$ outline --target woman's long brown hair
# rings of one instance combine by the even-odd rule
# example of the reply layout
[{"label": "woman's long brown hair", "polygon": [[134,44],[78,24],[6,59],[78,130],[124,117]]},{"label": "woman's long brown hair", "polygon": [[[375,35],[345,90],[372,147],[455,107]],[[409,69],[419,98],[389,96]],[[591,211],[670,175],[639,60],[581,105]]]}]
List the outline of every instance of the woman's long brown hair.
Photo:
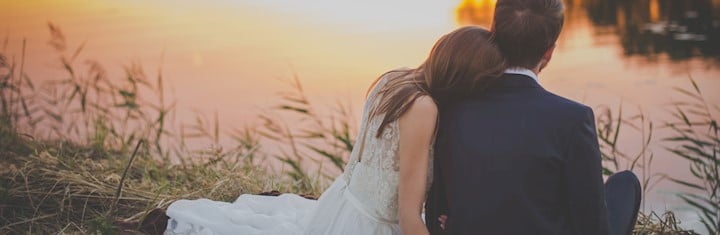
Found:
[{"label": "woman's long brown hair", "polygon": [[385,84],[378,92],[382,97],[375,109],[371,111],[370,117],[384,114],[384,118],[377,132],[377,137],[381,136],[385,127],[390,123],[400,118],[417,98],[428,94],[439,106],[467,96],[473,93],[482,92],[493,80],[501,75],[505,68],[504,59],[498,49],[491,41],[490,32],[482,28],[474,26],[467,26],[458,29],[440,38],[435,44],[425,62],[416,69],[394,70],[380,76],[371,87],[375,86],[382,77],[390,76]]}]

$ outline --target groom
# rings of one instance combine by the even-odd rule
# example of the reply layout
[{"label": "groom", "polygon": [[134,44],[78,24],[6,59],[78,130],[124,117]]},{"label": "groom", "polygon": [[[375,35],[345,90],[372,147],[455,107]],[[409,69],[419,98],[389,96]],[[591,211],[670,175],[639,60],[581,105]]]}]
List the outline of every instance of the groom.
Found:
[{"label": "groom", "polygon": [[[545,90],[538,82],[539,74],[551,59],[563,22],[563,0],[497,0],[492,30],[495,42],[506,58],[509,69],[489,88],[463,101],[441,107],[439,130],[436,145],[434,181],[426,205],[428,227],[433,234],[607,234],[607,220],[600,157],[592,109],[579,103],[563,98]],[[438,221],[439,215],[448,215],[442,230]]]}]

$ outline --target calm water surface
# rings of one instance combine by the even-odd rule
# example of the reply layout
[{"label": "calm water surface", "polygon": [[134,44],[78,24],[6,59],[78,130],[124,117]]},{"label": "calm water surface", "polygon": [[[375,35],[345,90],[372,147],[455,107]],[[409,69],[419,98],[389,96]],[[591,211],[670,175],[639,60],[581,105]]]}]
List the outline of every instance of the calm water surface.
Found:
[{"label": "calm water surface", "polygon": [[[257,113],[277,101],[276,92],[289,89],[282,80],[298,74],[312,100],[329,106],[338,101],[351,101],[357,116],[367,87],[383,71],[402,66],[414,67],[422,62],[434,42],[442,35],[461,25],[490,25],[494,4],[493,0],[439,1],[298,1],[276,0],[250,1],[171,1],[47,0],[25,1],[1,0],[0,5],[0,33],[9,35],[8,54],[20,55],[23,37],[28,41],[26,71],[35,80],[57,79],[63,76],[55,54],[47,42],[50,38],[46,23],[52,22],[62,28],[72,48],[86,42],[81,59],[95,59],[105,65],[109,73],[122,80],[122,66],[135,62],[142,64],[149,74],[155,74],[162,65],[164,77],[170,81],[177,104],[177,120],[192,122],[196,113],[218,112],[224,128],[252,125],[257,122]],[[671,87],[690,87],[687,77],[692,76],[702,88],[707,99],[717,104],[720,98],[720,0],[567,0],[566,23],[551,64],[540,76],[541,83],[547,89],[597,108],[604,106],[617,107],[621,102],[629,116],[641,110],[657,123],[669,119],[667,103],[680,98]],[[671,194],[680,189],[672,184],[660,183],[648,199],[651,207],[659,210],[684,208]],[[658,143],[653,147],[656,157],[653,171],[686,175],[687,163],[669,157]],[[639,148],[639,134],[623,133],[620,138],[626,151],[633,152]],[[680,212],[690,226],[697,227],[693,212]]]}]

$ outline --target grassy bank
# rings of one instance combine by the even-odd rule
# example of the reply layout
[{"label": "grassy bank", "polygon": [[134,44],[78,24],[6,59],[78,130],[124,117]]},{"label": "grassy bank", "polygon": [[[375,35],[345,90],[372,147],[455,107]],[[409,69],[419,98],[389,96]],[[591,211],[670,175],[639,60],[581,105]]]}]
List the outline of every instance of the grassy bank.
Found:
[{"label": "grassy bank", "polygon": [[[164,164],[146,153],[135,154],[134,162],[130,164],[132,153],[110,151],[102,152],[83,146],[58,142],[38,142],[22,137],[16,137],[22,145],[18,146],[28,152],[0,151],[1,164],[7,167],[0,171],[0,221],[2,225],[0,233],[16,234],[83,233],[110,234],[121,232],[140,233],[136,230],[121,227],[119,222],[142,220],[152,208],[163,207],[178,199],[208,198],[223,201],[232,201],[242,193],[256,193],[272,190],[319,195],[319,190],[309,191],[300,190],[296,181],[281,175],[274,175],[259,167],[247,164],[231,164],[221,161],[208,161],[185,165]],[[641,215],[636,226],[636,234],[695,234],[682,229],[671,211],[661,214]]]},{"label": "grassy bank", "polygon": [[[152,208],[165,207],[176,199],[208,198],[223,201],[232,201],[242,193],[257,193],[271,190],[319,195],[319,191],[300,191],[296,181],[270,173],[259,167],[246,164],[231,164],[208,161],[185,166],[161,163],[147,154],[137,154],[131,165],[131,154],[118,152],[99,153],[91,148],[65,143],[41,143],[20,137],[16,137],[24,144],[20,147],[30,151],[23,153],[12,151],[0,151],[1,164],[8,167],[0,171],[0,221],[3,225],[0,229],[0,233],[18,234],[27,233],[47,234],[52,233],[84,233],[111,234],[121,232],[141,233],[136,229],[129,229],[118,226],[119,222],[141,221]],[[672,212],[641,214],[634,234],[696,234],[682,229]]]},{"label": "grassy bank", "polygon": [[[207,161],[181,165],[164,163],[141,151],[135,154],[119,151],[103,151],[66,142],[40,142],[17,136],[20,149],[29,150],[24,152],[0,150],[0,163],[4,166],[0,173],[0,223],[0,233],[37,233],[44,234],[62,232],[100,233],[105,234],[117,231],[113,224],[119,221],[141,220],[151,208],[164,207],[176,199],[208,198],[223,201],[232,201],[242,193],[257,193],[270,190],[279,190],[286,192],[319,194],[317,191],[300,191],[292,180],[274,175],[259,167],[248,164],[233,164],[226,161]],[[12,136],[2,135],[3,140]]]}]

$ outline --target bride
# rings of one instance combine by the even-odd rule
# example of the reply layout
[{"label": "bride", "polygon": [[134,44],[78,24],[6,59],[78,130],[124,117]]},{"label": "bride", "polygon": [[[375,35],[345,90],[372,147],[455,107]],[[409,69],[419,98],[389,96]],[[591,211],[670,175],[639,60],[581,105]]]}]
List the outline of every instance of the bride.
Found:
[{"label": "bride", "polygon": [[364,108],[359,136],[344,171],[316,202],[293,194],[285,194],[278,197],[242,195],[233,203],[213,201],[205,199],[176,201],[169,206],[166,213],[170,218],[165,234],[358,234],[428,234],[421,216],[426,194],[431,180],[433,148],[439,106],[474,92],[479,92],[504,71],[504,62],[499,52],[490,40],[490,34],[486,29],[471,26],[458,29],[440,38],[436,43],[424,63],[415,69],[398,69],[385,73],[376,80],[369,92]]}]

